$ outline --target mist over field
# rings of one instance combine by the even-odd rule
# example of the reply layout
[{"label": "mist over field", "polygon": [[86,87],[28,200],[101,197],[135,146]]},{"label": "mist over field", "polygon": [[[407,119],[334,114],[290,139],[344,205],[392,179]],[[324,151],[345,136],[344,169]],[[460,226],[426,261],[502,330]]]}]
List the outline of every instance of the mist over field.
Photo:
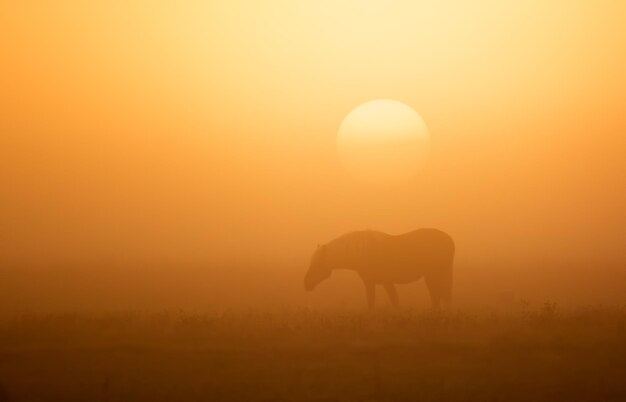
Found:
[{"label": "mist over field", "polygon": [[248,0],[99,2],[27,0],[0,4],[0,401],[206,401],[458,401],[625,400],[626,212],[626,47],[626,2],[516,1]]}]

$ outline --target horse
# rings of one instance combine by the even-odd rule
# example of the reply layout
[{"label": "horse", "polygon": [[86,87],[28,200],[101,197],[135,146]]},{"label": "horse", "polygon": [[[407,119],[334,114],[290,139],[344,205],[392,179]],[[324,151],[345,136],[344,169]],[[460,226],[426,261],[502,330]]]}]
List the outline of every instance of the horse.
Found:
[{"label": "horse", "polygon": [[356,231],[345,234],[323,245],[319,245],[313,255],[304,279],[304,286],[307,291],[312,291],[320,283],[330,277],[333,270],[343,269],[356,271],[364,283],[368,308],[372,310],[375,304],[375,285],[383,285],[394,308],[400,306],[395,284],[406,284],[424,278],[429,292],[433,308],[437,310],[449,307],[451,300],[453,269],[455,246],[451,236],[437,229],[425,228],[398,235],[392,235],[374,230]]}]

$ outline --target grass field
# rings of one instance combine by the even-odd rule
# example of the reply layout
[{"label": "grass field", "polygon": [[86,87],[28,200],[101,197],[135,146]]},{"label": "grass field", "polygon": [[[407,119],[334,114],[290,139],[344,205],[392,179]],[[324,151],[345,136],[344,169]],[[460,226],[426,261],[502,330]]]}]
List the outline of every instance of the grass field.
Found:
[{"label": "grass field", "polygon": [[274,312],[224,312],[217,314],[188,314],[184,313],[140,314],[18,316],[3,319],[0,325],[0,401],[528,401],[626,401],[626,308],[592,308],[562,312],[548,302],[540,308],[507,314],[485,314],[470,315],[459,312],[443,314],[411,311],[368,313],[358,312],[320,312],[305,310]]}]

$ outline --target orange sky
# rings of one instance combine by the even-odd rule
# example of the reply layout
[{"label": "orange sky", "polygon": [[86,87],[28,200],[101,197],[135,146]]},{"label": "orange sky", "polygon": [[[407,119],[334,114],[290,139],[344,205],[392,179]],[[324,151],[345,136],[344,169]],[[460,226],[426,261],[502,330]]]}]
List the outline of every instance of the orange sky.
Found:
[{"label": "orange sky", "polygon": [[[626,67],[626,3],[614,1],[581,2],[503,1],[187,1],[89,2],[68,0],[5,2],[0,6],[0,166],[0,261],[17,266],[111,261],[131,265],[159,261],[190,263],[254,260],[303,268],[314,245],[348,231],[369,228],[398,234],[419,227],[438,227],[451,233],[458,243],[460,264],[490,265],[532,257],[571,261],[609,262],[623,268],[625,231]],[[338,126],[347,113],[362,102],[379,98],[399,99],[420,112],[430,130],[433,145],[429,162],[417,178],[401,186],[373,187],[355,181],[339,164],[335,143]]]}]

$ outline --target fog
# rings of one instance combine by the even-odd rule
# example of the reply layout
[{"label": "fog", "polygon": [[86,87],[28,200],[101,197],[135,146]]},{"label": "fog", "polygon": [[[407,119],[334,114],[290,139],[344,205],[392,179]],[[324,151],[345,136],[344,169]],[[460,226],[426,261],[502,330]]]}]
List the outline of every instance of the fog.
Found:
[{"label": "fog", "polygon": [[[132,5],[113,3],[96,6],[73,2],[38,6],[28,1],[1,6],[0,125],[0,308],[3,313],[21,312],[184,309],[202,311],[257,308],[363,308],[363,288],[352,272],[338,272],[313,293],[305,293],[301,282],[315,247],[351,230],[373,229],[395,234],[430,226],[450,233],[456,244],[454,307],[460,309],[497,308],[523,300],[539,304],[549,300],[565,305],[624,303],[626,268],[626,170],[624,166],[626,143],[626,54],[623,46],[625,6],[614,2],[545,6],[539,2],[511,7],[480,4],[470,11],[448,2],[439,7],[400,2],[383,10],[351,9],[351,2],[278,4],[272,9],[249,3],[176,4],[163,1]],[[335,139],[341,120],[358,104],[376,98],[398,99],[420,112],[430,130],[432,150],[428,162],[414,179],[399,185],[369,185],[353,179],[339,163]],[[400,287],[401,304],[426,309],[429,300],[423,282]]]}]

